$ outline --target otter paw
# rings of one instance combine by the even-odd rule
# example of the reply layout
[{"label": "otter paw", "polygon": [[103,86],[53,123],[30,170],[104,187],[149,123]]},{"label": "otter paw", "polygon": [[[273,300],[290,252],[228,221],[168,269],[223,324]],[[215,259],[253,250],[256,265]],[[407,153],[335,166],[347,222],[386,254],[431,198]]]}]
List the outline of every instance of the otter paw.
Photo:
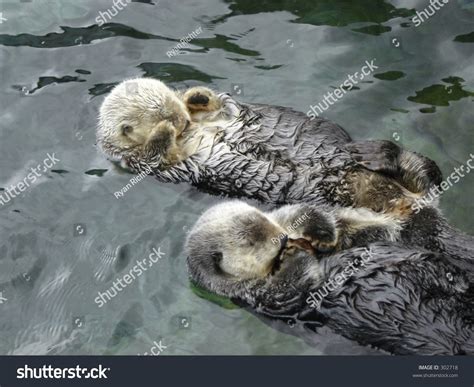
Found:
[{"label": "otter paw", "polygon": [[166,164],[171,165],[175,165],[182,161],[182,157],[180,155],[179,151],[175,151],[177,152],[170,152],[166,157]]},{"label": "otter paw", "polygon": [[167,167],[173,166],[183,161],[184,160],[184,156],[180,148],[175,144],[171,144],[166,150],[164,154],[162,156],[162,160],[163,164]]},{"label": "otter paw", "polygon": [[306,212],[308,218],[305,222],[301,231],[304,238],[308,240],[316,251],[322,253],[327,253],[334,250],[338,240],[338,234],[336,226],[336,221],[333,214],[320,211],[314,209]]},{"label": "otter paw", "polygon": [[190,96],[187,101],[188,105],[195,106],[207,106],[209,102],[209,97],[205,95],[198,93]]},{"label": "otter paw", "polygon": [[211,90],[207,88],[201,87],[196,87],[188,90],[184,95],[184,101],[186,105],[191,112],[206,111],[216,111],[221,107],[221,103],[216,94]]},{"label": "otter paw", "polygon": [[335,251],[337,246],[337,242],[336,240],[328,242],[329,241],[324,241],[312,239],[311,244],[314,250],[318,253],[324,254],[328,254],[333,252]]},{"label": "otter paw", "polygon": [[297,249],[304,250],[311,255],[316,255],[316,252],[309,240],[305,238],[298,238],[296,239],[288,238],[285,254],[289,254],[292,257]]},{"label": "otter paw", "polygon": [[415,199],[404,197],[406,198],[401,198],[397,199],[390,203],[391,205],[388,212],[395,216],[398,219],[408,219],[413,215],[414,211],[412,207],[415,202]]},{"label": "otter paw", "polygon": [[167,123],[159,124],[158,130],[154,134],[149,141],[155,145],[161,152],[167,152],[169,148],[170,148],[175,144],[176,134],[176,130],[172,125]]}]

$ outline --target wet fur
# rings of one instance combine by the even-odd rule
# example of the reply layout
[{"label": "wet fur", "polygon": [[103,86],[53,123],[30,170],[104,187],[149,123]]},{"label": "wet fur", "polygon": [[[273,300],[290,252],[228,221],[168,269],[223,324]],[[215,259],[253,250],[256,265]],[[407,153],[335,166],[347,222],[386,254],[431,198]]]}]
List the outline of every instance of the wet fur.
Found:
[{"label": "wet fur", "polygon": [[[99,145],[110,157],[121,160],[126,166],[137,172],[150,171],[161,181],[175,183],[188,182],[202,191],[220,195],[251,198],[273,205],[304,203],[319,205],[335,204],[344,207],[364,207],[396,217],[409,232],[403,232],[401,237],[411,245],[424,247],[457,258],[461,265],[474,257],[474,239],[451,227],[435,207],[428,207],[415,215],[411,208],[416,197],[441,181],[441,173],[434,162],[418,154],[406,151],[387,141],[370,141],[354,142],[341,127],[325,119],[317,118],[311,121],[302,113],[283,107],[240,103],[223,93],[217,96],[207,89],[198,91],[209,99],[218,98],[220,104],[218,110],[211,109],[190,113],[186,103],[205,102],[203,98],[192,99],[193,91],[189,92],[188,99],[172,91],[159,81],[150,79],[136,79],[119,84],[104,101],[101,109],[97,136]],[[129,122],[136,125],[145,139],[156,141],[156,136],[163,121],[175,128],[180,161],[173,165],[171,154],[154,150],[160,146],[132,146],[125,142],[118,131],[121,124]],[[129,95],[125,91],[129,84],[136,84],[138,88]],[[173,149],[173,141],[164,141],[162,148]]]},{"label": "wet fur", "polygon": [[[474,354],[474,290],[472,285],[473,259],[456,260],[451,256],[412,247],[408,249],[395,243],[373,242],[372,238],[379,238],[375,229],[382,231],[386,225],[385,237],[392,238],[399,232],[392,220],[383,221],[378,214],[359,212],[340,212],[337,219],[337,209],[308,207],[304,205],[287,206],[264,215],[285,228],[303,215],[311,213],[307,222],[297,229],[293,237],[304,234],[318,238],[325,237],[329,240],[346,232],[358,235],[345,249],[329,256],[315,257],[300,249],[287,253],[278,271],[272,275],[248,275],[244,278],[224,272],[221,265],[231,247],[232,234],[239,233],[233,218],[251,214],[249,206],[236,201],[211,208],[196,224],[187,239],[188,270],[191,280],[199,286],[232,299],[239,304],[249,305],[258,313],[274,318],[296,321],[314,330],[323,325],[344,336],[361,344],[375,347],[393,354],[453,355],[460,354]],[[360,260],[367,251],[365,247],[351,247],[351,245],[368,246],[370,253],[368,262],[343,280],[342,285],[327,294],[317,309],[311,305],[311,294],[321,289],[324,283],[342,272],[355,260]],[[222,232],[222,223],[232,224],[232,233]],[[263,247],[274,236],[270,232],[266,238],[258,238]],[[274,252],[265,248],[268,257],[258,259],[271,260]],[[343,230],[335,231],[342,218],[344,223]],[[261,217],[257,223],[260,230],[264,230]],[[230,259],[240,259],[237,254]],[[265,214],[255,209],[259,215]],[[246,253],[246,263],[250,259]]]},{"label": "wet fur", "polygon": [[187,126],[191,118],[186,106],[178,96],[161,82],[157,80],[139,78],[123,82],[115,87],[113,92],[104,100],[100,110],[97,138],[99,146],[112,158],[122,162],[127,166],[132,159],[139,157],[147,169],[157,167],[165,169],[178,164],[189,156],[180,145],[179,138]]},{"label": "wet fur", "polygon": [[[342,250],[352,247],[365,245],[370,242],[383,240],[388,241],[394,241],[399,240],[403,222],[396,217],[388,214],[381,214],[365,208],[343,208],[331,206],[318,206],[306,204],[284,206],[267,214],[269,218],[273,220],[286,230],[291,239],[303,238],[308,239],[316,250],[325,253]],[[299,225],[293,227],[294,223]]]},{"label": "wet fur", "polygon": [[[257,104],[251,105],[240,103],[223,94],[218,95],[204,87],[193,88],[182,93],[174,93],[158,80],[138,79],[119,84],[105,100],[101,110],[98,138],[103,150],[111,156],[121,158],[127,166],[137,172],[151,167],[159,180],[167,182],[189,182],[206,192],[252,198],[274,204],[306,202],[323,202],[358,207],[367,207],[377,211],[393,211],[403,215],[416,196],[440,181],[441,175],[435,163],[422,156],[402,150],[396,145],[387,141],[352,142],[348,134],[338,125],[320,118],[309,120],[304,114],[287,108]],[[156,117],[157,122],[164,119],[176,127],[175,121],[191,120],[191,125],[176,131],[175,141],[164,142],[157,155],[137,149],[120,149],[120,144],[112,142],[114,123],[121,114],[127,114],[127,104],[120,99],[125,85],[136,82],[146,90],[137,93],[148,93],[154,109],[159,99],[163,101]],[[148,101],[132,101],[128,104],[142,106],[143,112],[149,108]],[[130,107],[130,114],[138,114]]]},{"label": "wet fur", "polygon": [[[186,247],[189,259],[193,260],[196,256],[203,261],[213,261],[217,272],[240,279],[262,278],[272,273],[272,269],[282,250],[282,241],[285,240],[285,246],[280,260],[297,249],[303,248],[319,258],[329,253],[357,246],[363,246],[370,242],[379,240],[394,241],[399,238],[401,226],[397,219],[365,209],[347,209],[327,206],[322,207],[306,204],[285,206],[270,212],[263,212],[241,201],[236,200],[219,204],[206,211],[199,219],[187,237]],[[302,239],[307,240],[312,248],[307,247],[303,243],[297,241]],[[286,237],[290,238],[288,243]]]}]

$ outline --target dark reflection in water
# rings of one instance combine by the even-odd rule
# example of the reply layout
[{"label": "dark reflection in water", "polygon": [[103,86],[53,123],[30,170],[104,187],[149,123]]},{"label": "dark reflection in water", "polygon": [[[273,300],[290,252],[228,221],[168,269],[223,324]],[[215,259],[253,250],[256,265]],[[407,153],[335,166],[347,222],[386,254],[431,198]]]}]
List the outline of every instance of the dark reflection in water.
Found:
[{"label": "dark reflection in water", "polygon": [[145,33],[125,25],[114,23],[107,23],[102,26],[94,25],[81,28],[75,28],[63,26],[59,28],[64,31],[60,33],[49,33],[43,36],[38,36],[30,34],[20,34],[15,36],[4,34],[0,34],[0,44],[7,46],[27,46],[39,48],[49,48],[64,47],[88,44],[98,40],[119,36],[129,37],[137,39],[160,39],[174,41],[173,39]]},{"label": "dark reflection in water", "polygon": [[379,25],[370,25],[372,26],[363,27],[355,29],[352,31],[364,33],[372,35],[380,35],[386,32],[387,32],[391,31],[391,27]]},{"label": "dark reflection in water", "polygon": [[119,83],[117,81],[116,83],[100,84],[96,84],[91,88],[89,89],[89,93],[94,96],[99,96],[105,94],[106,94],[112,90],[114,86],[115,86]]},{"label": "dark reflection in water", "polygon": [[54,77],[40,77],[35,88],[28,90],[23,86],[19,85],[13,85],[12,88],[28,94],[32,94],[38,90],[44,87],[49,85],[56,84],[72,82],[83,82],[87,81],[76,76],[64,76],[60,78]]},{"label": "dark reflection in water", "polygon": [[85,171],[84,173],[88,175],[102,177],[107,171],[107,169],[93,169],[91,170]]},{"label": "dark reflection in water", "polygon": [[237,45],[231,42],[236,39],[216,34],[215,38],[207,39],[195,39],[193,43],[198,46],[200,46],[206,49],[219,48],[223,49],[226,51],[237,54],[248,56],[258,56],[259,52],[252,50],[243,49]]},{"label": "dark reflection in water", "polygon": [[403,72],[399,71],[389,71],[387,72],[374,74],[374,78],[376,78],[382,80],[393,81],[404,77],[405,75]]},{"label": "dark reflection in water", "polygon": [[411,96],[407,98],[410,101],[423,104],[428,104],[435,105],[430,108],[424,108],[419,111],[427,113],[432,113],[436,111],[434,106],[449,106],[450,102],[457,101],[463,98],[473,97],[474,93],[464,89],[462,83],[466,81],[459,77],[452,76],[441,80],[446,83],[446,85],[438,84],[432,85],[416,92],[416,96]]},{"label": "dark reflection in water", "polygon": [[[145,40],[152,39],[157,39],[179,43],[181,39],[176,39],[142,32],[122,24],[112,23],[107,23],[102,26],[93,25],[85,28],[74,28],[61,26],[63,33],[49,33],[43,36],[39,36],[28,34],[12,35],[0,34],[0,45],[9,46],[26,46],[38,48],[51,48],[64,47],[89,44],[95,41],[119,36]],[[203,39],[194,39],[193,44],[203,47],[203,51],[197,50],[192,51],[205,52],[209,49],[214,48],[220,48],[232,53],[250,56],[256,56],[260,54],[256,51],[243,49],[231,41],[236,39],[222,35],[217,35],[213,38]]]},{"label": "dark reflection in water", "polygon": [[461,35],[456,36],[454,40],[454,41],[464,43],[474,43],[474,31],[472,32],[467,34]]},{"label": "dark reflection in water", "polygon": [[165,82],[180,82],[190,80],[194,80],[209,83],[216,79],[225,79],[221,77],[209,75],[200,71],[192,66],[187,65],[164,63],[141,63],[138,67],[143,70],[143,75],[147,77],[152,77],[163,80]]},{"label": "dark reflection in water", "polygon": [[346,0],[325,0],[321,1],[307,0],[266,0],[262,1],[242,0],[226,0],[232,12],[224,17],[226,19],[235,16],[245,14],[245,15],[266,12],[288,11],[298,17],[293,22],[317,25],[342,26],[346,26],[353,23],[364,22],[383,23],[393,18],[402,17],[402,18],[412,16],[416,11],[403,8],[397,8],[388,2],[381,0],[374,0],[369,2],[365,0],[358,0],[354,1]]}]

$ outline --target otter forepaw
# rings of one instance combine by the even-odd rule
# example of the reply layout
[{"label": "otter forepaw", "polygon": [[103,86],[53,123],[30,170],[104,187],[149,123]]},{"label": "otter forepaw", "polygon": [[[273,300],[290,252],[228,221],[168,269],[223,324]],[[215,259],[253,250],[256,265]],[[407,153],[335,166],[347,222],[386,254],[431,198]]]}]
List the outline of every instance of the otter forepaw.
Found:
[{"label": "otter forepaw", "polygon": [[183,98],[186,105],[191,112],[196,112],[203,111],[207,112],[216,111],[220,109],[221,103],[217,95],[211,90],[207,88],[203,87],[195,87],[186,91]]},{"label": "otter forepaw", "polygon": [[311,244],[314,250],[318,253],[324,254],[328,254],[331,253],[335,251],[337,246],[337,241],[335,240],[330,242],[317,240],[313,239],[311,242]]},{"label": "otter forepaw", "polygon": [[325,212],[315,209],[305,211],[307,217],[304,222],[301,231],[303,237],[309,241],[316,252],[323,253],[328,253],[334,251],[337,245],[338,237],[338,232],[336,226],[336,221],[333,214],[329,212]]},{"label": "otter forepaw", "polygon": [[181,152],[178,146],[169,149],[165,157],[168,165],[173,165],[177,164],[183,160],[183,157],[181,156]]},{"label": "otter forepaw", "polygon": [[406,198],[402,198],[392,201],[394,202],[389,204],[391,205],[388,211],[389,212],[398,219],[406,219],[413,215],[414,210],[413,209],[413,205],[415,202],[413,198]]},{"label": "otter forepaw", "polygon": [[151,153],[161,155],[163,165],[167,167],[177,164],[183,160],[181,148],[176,143],[176,136],[177,138],[176,130],[173,125],[167,122],[164,122],[160,124],[146,144],[146,150]]}]

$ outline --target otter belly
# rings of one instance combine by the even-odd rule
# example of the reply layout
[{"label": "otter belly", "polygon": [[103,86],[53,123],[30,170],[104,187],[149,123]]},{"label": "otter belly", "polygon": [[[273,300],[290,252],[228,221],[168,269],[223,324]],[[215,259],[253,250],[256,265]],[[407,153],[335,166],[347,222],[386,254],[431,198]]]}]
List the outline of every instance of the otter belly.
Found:
[{"label": "otter belly", "polygon": [[[215,115],[204,115],[190,125],[178,139],[178,144],[186,158],[199,165],[201,173],[199,184],[201,188],[208,187],[207,191],[219,192],[233,196],[245,196],[273,203],[321,202],[325,201],[343,206],[364,207],[380,212],[391,211],[404,216],[418,196],[401,186],[394,178],[366,169],[356,162],[344,147],[350,138],[342,128],[325,120],[310,122],[302,115],[289,109],[266,106],[253,107],[226,101],[227,108]],[[234,112],[231,108],[239,108]]]},{"label": "otter belly", "polygon": [[194,123],[185,131],[182,134],[177,140],[177,145],[179,146],[186,158],[198,154],[204,155],[203,159],[209,158],[215,144],[221,141],[224,131],[223,127],[225,122],[218,122],[211,123],[207,122]]}]

